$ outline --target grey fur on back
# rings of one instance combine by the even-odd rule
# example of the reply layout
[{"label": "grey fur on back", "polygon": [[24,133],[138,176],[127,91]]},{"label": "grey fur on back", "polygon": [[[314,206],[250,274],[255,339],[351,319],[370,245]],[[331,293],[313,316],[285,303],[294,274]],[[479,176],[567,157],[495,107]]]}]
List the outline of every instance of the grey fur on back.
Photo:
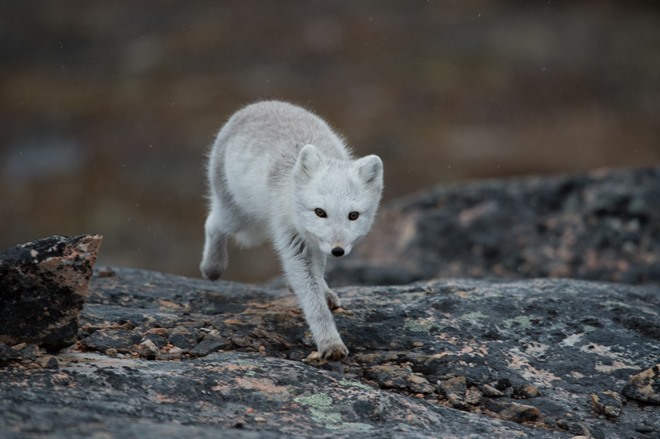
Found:
[{"label": "grey fur on back", "polygon": [[[225,160],[225,146],[232,137],[249,134],[250,140],[246,145],[246,149],[262,150],[264,154],[275,155],[271,161],[272,167],[268,170],[269,180],[274,184],[281,184],[283,179],[289,176],[298,156],[300,149],[307,144],[313,144],[327,156],[345,160],[353,159],[342,138],[334,132],[324,120],[303,108],[282,101],[263,101],[248,105],[237,112],[230,118],[215,139],[217,156],[211,159],[217,175],[223,175],[222,164]],[[249,154],[255,152],[243,151]]]}]

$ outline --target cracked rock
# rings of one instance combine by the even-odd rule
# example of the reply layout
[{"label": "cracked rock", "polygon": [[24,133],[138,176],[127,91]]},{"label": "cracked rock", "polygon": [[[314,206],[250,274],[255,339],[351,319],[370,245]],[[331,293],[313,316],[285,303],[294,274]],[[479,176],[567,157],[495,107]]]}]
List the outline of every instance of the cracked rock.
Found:
[{"label": "cracked rock", "polygon": [[623,404],[620,396],[618,393],[610,391],[602,391],[604,392],[593,393],[590,397],[594,411],[599,414],[605,415],[607,418],[614,419],[621,415]]},{"label": "cracked rock", "polygon": [[516,403],[512,402],[491,400],[487,400],[485,406],[499,417],[502,419],[519,423],[524,422],[535,421],[539,419],[541,415],[541,413],[539,409],[533,406]]},{"label": "cracked rock", "polygon": [[97,254],[102,240],[101,235],[81,235],[73,237],[54,236],[19,245],[0,252],[0,343],[11,344],[23,342],[33,343],[53,351],[73,345],[77,338],[79,314],[88,295],[88,288]]},{"label": "cracked rock", "polygon": [[622,393],[629,398],[639,401],[651,404],[660,405],[660,364],[658,364],[637,374],[632,376],[629,383],[622,388]]}]

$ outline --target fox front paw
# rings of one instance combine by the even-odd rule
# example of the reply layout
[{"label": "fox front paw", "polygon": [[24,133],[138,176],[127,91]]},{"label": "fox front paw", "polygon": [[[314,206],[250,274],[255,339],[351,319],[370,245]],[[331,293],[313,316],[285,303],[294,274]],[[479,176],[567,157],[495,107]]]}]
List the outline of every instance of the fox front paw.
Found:
[{"label": "fox front paw", "polygon": [[323,343],[319,345],[319,357],[324,360],[337,361],[341,360],[347,356],[349,352],[343,342],[340,340],[335,342]]}]

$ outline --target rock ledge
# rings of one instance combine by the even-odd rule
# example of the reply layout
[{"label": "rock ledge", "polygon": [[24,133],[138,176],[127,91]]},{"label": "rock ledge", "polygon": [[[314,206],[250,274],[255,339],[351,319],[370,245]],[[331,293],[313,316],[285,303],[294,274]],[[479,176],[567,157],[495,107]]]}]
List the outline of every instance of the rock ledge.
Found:
[{"label": "rock ledge", "polygon": [[338,291],[347,309],[336,314],[337,325],[352,353],[345,362],[320,364],[307,358],[314,345],[293,296],[286,291],[226,282],[213,283],[136,269],[98,268],[81,320],[78,343],[55,357],[40,360],[44,351],[32,352],[32,357],[19,355],[0,371],[0,427],[17,435],[62,438],[125,434],[147,437],[282,437],[286,436],[355,437],[568,437],[587,434],[597,438],[654,437],[660,432],[660,407],[653,401],[657,394],[657,359],[660,355],[660,289],[656,286],[637,286],[569,280],[527,280],[504,282],[459,279],[416,283],[406,286],[345,288]]}]

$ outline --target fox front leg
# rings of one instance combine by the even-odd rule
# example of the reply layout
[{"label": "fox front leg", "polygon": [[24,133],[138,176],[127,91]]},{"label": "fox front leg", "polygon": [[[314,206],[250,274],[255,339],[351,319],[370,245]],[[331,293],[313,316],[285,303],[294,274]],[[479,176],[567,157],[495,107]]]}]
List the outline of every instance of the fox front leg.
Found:
[{"label": "fox front leg", "polygon": [[298,298],[306,320],[315,341],[320,358],[331,360],[340,360],[348,355],[348,350],[342,340],[336,328],[334,320],[328,305],[327,293],[328,289],[322,277],[316,269],[319,265],[314,259],[323,257],[320,253],[306,247],[301,240],[292,244],[286,243],[278,248],[283,262],[283,266],[289,285]]}]

